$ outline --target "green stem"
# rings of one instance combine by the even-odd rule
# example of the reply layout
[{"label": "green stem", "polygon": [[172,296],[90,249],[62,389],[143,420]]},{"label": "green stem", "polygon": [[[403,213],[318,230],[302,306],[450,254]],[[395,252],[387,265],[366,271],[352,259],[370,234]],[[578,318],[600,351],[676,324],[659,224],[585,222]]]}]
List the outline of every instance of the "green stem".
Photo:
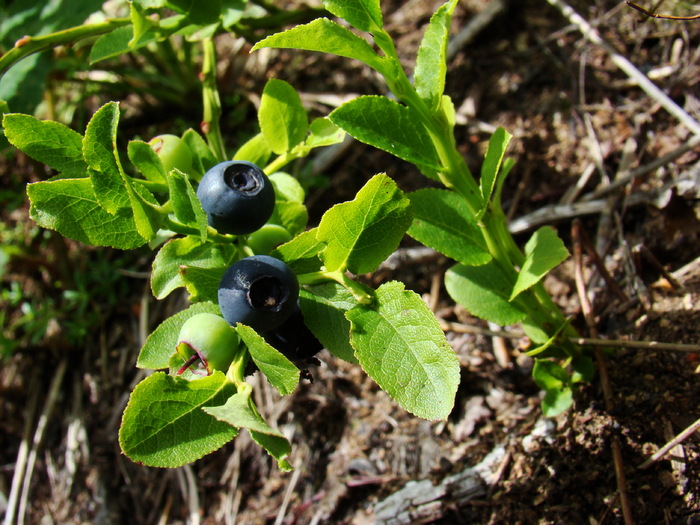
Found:
[{"label": "green stem", "polygon": [[220,126],[220,120],[222,111],[220,99],[216,84],[216,51],[214,43],[210,37],[202,41],[203,51],[202,77],[203,87],[202,91],[203,95],[203,120],[201,124],[202,130],[206,137],[209,146],[218,161],[225,161],[227,157]]},{"label": "green stem", "polygon": [[[389,59],[386,71],[381,71],[389,88],[397,99],[415,111],[431,137],[443,169],[439,176],[444,185],[460,194],[474,217],[478,217],[486,205],[478,185],[457,148],[452,128],[441,109],[431,109],[418,94],[402,68],[391,37],[382,29],[373,35],[376,43]],[[515,284],[518,276],[517,268],[521,268],[525,259],[507,228],[505,214],[492,202],[479,222],[488,250],[496,264],[503,270],[511,286]],[[565,322],[565,318],[540,282],[517,297],[515,301],[523,307],[534,322],[551,335]],[[568,325],[564,332],[570,335],[576,331]]]},{"label": "green stem", "polygon": [[264,172],[269,175],[278,171],[290,162],[295,159],[299,158],[299,156],[290,152],[287,152],[279,156],[271,162],[264,168]]},{"label": "green stem", "polygon": [[168,185],[158,182],[145,179],[137,178],[133,177],[129,177],[130,181],[134,183],[138,183],[147,189],[152,192],[161,193],[165,193],[169,191]]},{"label": "green stem", "polygon": [[239,394],[247,390],[252,390],[252,386],[245,382],[245,371],[250,355],[245,345],[241,344],[239,347],[239,352],[227,370],[226,376],[227,380],[234,384],[236,387]]},{"label": "green stem", "polygon": [[[198,228],[180,223],[168,215],[164,219],[163,227],[171,231],[184,235],[199,236],[200,232]],[[207,239],[215,242],[226,243],[232,243],[236,238],[234,235],[225,235],[218,232],[213,228],[209,226],[207,228]]]},{"label": "green stem", "polygon": [[338,283],[347,289],[360,304],[371,304],[374,298],[359,284],[340,271],[327,272],[322,271],[297,275],[300,285],[308,285],[321,284],[330,280]]},{"label": "green stem", "polygon": [[130,17],[119,18],[111,19],[104,22],[75,27],[40,36],[26,36],[16,42],[14,47],[0,57],[0,77],[16,63],[32,54],[48,50],[61,45],[72,44],[86,38],[98,36],[109,32],[119,27],[125,26],[131,23]]}]

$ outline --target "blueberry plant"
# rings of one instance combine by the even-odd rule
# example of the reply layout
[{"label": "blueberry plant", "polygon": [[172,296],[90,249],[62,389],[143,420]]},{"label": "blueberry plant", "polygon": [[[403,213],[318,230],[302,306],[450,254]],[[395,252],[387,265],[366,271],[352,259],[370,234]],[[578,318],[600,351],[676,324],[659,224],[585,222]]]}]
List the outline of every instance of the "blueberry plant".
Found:
[{"label": "blueberry plant", "polygon": [[[133,389],[118,436],[123,452],[133,460],[149,466],[174,467],[190,462],[223,446],[244,429],[287,470],[291,444],[263,420],[254,403],[247,374],[260,372],[283,396],[292,392],[323,347],[339,358],[358,365],[403,408],[421,418],[444,420],[452,409],[460,377],[458,360],[424,300],[397,280],[372,289],[355,278],[373,272],[398,246],[405,234],[455,260],[444,279],[450,296],[473,314],[504,326],[520,322],[535,345],[534,379],[546,392],[543,407],[551,415],[569,407],[575,384],[590,377],[592,361],[567,339],[575,333],[542,286],[542,278],[569,255],[552,227],[536,230],[522,252],[510,235],[500,203],[503,182],[514,164],[504,156],[511,135],[501,128],[492,135],[477,183],[455,145],[453,102],[444,94],[448,32],[456,0],[449,0],[432,16],[418,53],[413,81],[406,75],[389,34],[384,30],[379,0],[325,0],[326,11],[370,37],[375,44],[325,16],[262,39],[252,50],[270,47],[326,52],[361,61],[381,75],[394,97],[364,96],[344,104],[325,117],[310,121],[293,86],[274,78],[265,85],[258,114],[260,132],[233,152],[227,152],[219,125],[221,106],[216,88],[214,35],[226,31],[244,31],[245,2],[218,1],[194,3],[175,0],[133,0],[129,17],[35,38],[26,37],[0,59],[0,72],[32,52],[102,34],[90,51],[93,62],[116,56],[178,33],[201,44],[203,109],[202,130],[129,141],[125,151],[118,147],[119,104],[109,101],[92,116],[83,133],[24,114],[4,112],[3,131],[10,144],[57,172],[51,179],[27,185],[31,216],[39,225],[86,244],[132,249],[147,245],[156,251],[151,274],[151,290],[158,300],[183,287],[190,297],[190,306],[162,322],[148,338],[135,365],[155,371]],[[351,200],[328,208],[317,226],[309,229],[304,190],[298,180],[281,170],[291,161],[343,140],[345,133],[416,165],[425,176],[443,185],[405,194],[389,176],[377,173]]]}]

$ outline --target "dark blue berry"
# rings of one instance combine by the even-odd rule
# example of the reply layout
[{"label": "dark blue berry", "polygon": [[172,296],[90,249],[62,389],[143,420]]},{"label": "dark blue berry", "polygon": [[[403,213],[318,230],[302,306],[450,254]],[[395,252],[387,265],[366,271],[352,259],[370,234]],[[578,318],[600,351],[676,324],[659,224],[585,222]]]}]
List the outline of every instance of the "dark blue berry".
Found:
[{"label": "dark blue berry", "polygon": [[272,214],[275,204],[275,194],[272,184],[262,170],[254,164],[244,161],[228,161],[217,164],[205,173],[197,189],[196,193],[208,218],[209,225],[223,233],[238,235],[245,235],[256,231],[268,221]]},{"label": "dark blue berry", "polygon": [[277,328],[291,315],[295,308],[299,294],[299,285],[296,276],[286,264],[280,260],[266,255],[256,255],[241,259],[232,265],[222,277],[218,292],[218,300],[223,317],[232,325],[239,323],[247,325],[262,333]]}]

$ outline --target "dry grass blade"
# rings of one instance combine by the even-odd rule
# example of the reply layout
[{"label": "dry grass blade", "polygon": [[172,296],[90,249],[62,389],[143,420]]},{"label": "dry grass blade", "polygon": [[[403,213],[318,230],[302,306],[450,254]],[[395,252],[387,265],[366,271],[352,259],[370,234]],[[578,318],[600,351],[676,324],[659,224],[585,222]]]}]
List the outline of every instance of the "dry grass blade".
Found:
[{"label": "dry grass blade", "polygon": [[625,1],[626,5],[644,14],[649,17],[654,18],[661,19],[678,20],[687,21],[692,20],[696,20],[700,19],[700,14],[696,15],[686,16],[662,15],[645,9],[638,5],[630,1]]}]

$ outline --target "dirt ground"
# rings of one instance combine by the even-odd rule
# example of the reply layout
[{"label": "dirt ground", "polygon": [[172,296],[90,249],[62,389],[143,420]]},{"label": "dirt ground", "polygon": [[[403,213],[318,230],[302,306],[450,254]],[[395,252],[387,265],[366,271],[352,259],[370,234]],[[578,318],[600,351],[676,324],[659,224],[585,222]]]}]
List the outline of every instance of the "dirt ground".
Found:
[{"label": "dirt ground", "polygon": [[[458,111],[457,139],[475,173],[490,131],[499,124],[515,135],[509,153],[517,161],[503,196],[518,240],[524,243],[535,225],[553,224],[572,251],[572,223],[577,218],[620,290],[604,280],[589,254],[582,255],[582,270],[592,305],[592,326],[586,324],[575,282],[576,261],[571,257],[546,280],[547,287],[583,336],[608,339],[696,345],[692,348],[600,348],[595,379],[576,393],[573,409],[554,419],[544,418],[539,405],[542,395],[530,377],[532,360],[526,357],[516,327],[505,327],[509,338],[450,303],[441,279],[450,262],[407,241],[399,254],[368,279],[375,284],[397,278],[421,294],[449,326],[446,334],[462,364],[462,379],[452,414],[445,422],[421,421],[402,410],[359,369],[322,352],[313,379],[282,400],[260,377],[253,377],[260,412],[292,441],[292,473],[281,473],[270,458],[243,433],[223,449],[187,467],[168,471],[137,466],[121,455],[117,441],[119,421],[130,389],[144,376],[133,366],[146,334],[163,319],[186,306],[183,297],[153,300],[148,289],[149,251],[122,254],[84,248],[51,235],[45,246],[56,265],[69,263],[89,271],[105,259],[119,267],[118,301],[104,305],[97,296],[90,304],[99,315],[98,327],[78,344],[66,343],[60,318],[44,339],[22,345],[0,369],[0,495],[8,496],[17,462],[27,455],[32,468],[24,523],[172,524],[404,524],[424,523],[527,524],[700,524],[700,432],[687,437],[658,462],[640,467],[654,453],[700,417],[700,146],[654,165],[692,139],[692,133],[625,75],[604,50],[583,38],[580,31],[544,0],[512,0],[503,7],[450,62],[446,88]],[[617,1],[570,1],[570,5],[612,45],[695,119],[700,120],[700,21],[652,20]],[[267,77],[282,78],[296,87],[313,110],[325,115],[342,96],[383,92],[383,85],[366,69],[345,59],[272,51],[241,60],[246,48],[236,54],[222,53],[221,66],[223,100],[243,94],[228,110],[250,114]],[[385,171],[407,192],[426,183],[413,167],[356,142],[322,171],[309,193],[312,223],[332,204],[350,198],[374,173]],[[409,68],[429,17],[440,1],[382,2],[387,23]],[[27,257],[13,262],[2,278],[5,289],[14,281],[37,298],[53,293],[52,270]],[[452,30],[456,33],[495,5],[495,0],[461,0]],[[43,176],[21,155],[9,169],[23,182]],[[658,11],[677,15],[697,13],[692,4],[668,0]],[[30,229],[26,205],[2,219],[13,227]],[[231,39],[220,39],[221,49],[233,48]],[[40,429],[39,446],[30,445]]]}]

